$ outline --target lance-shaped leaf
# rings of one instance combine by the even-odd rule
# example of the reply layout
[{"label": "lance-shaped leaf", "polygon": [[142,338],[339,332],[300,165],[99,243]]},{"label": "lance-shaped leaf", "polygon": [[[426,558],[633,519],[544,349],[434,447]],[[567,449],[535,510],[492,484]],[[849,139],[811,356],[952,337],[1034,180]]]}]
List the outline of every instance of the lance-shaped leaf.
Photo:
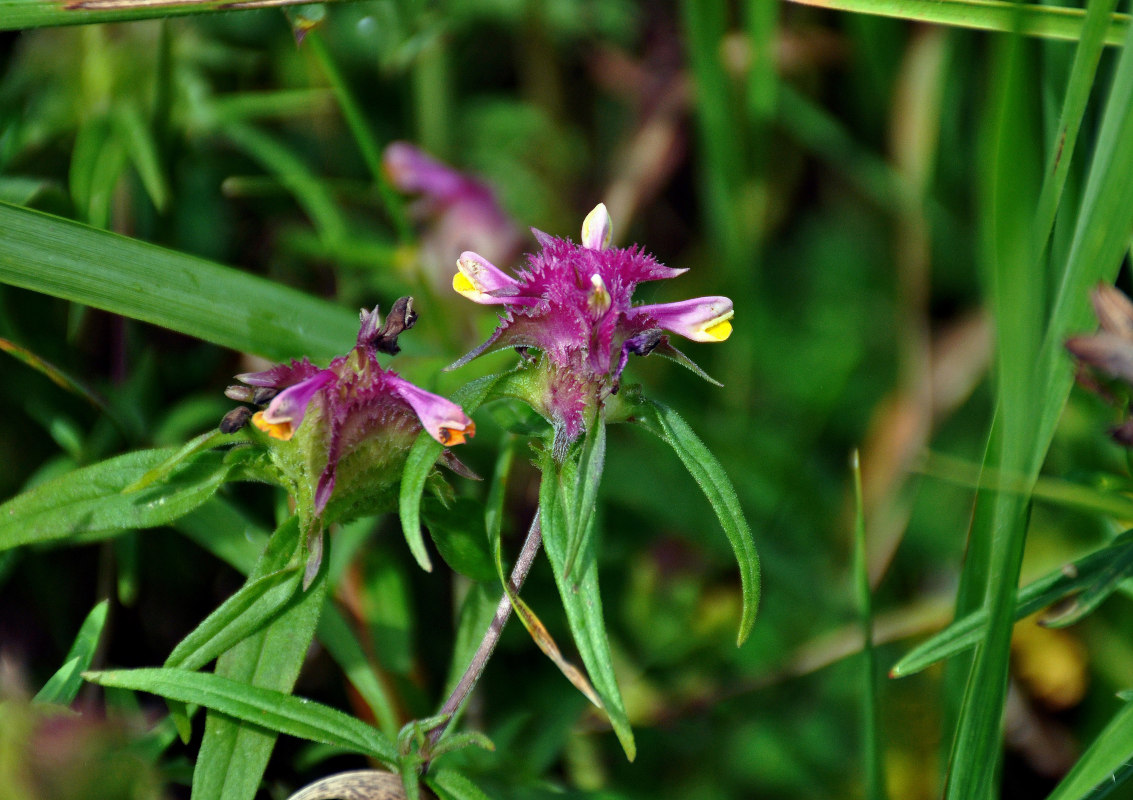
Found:
[{"label": "lance-shaped leaf", "polygon": [[64,660],[64,664],[47,682],[34,698],[34,702],[68,705],[74,701],[82,684],[82,672],[88,669],[94,657],[102,631],[106,623],[109,603],[106,599],[95,606],[85,619],[75,639]]},{"label": "lance-shaped leaf", "polygon": [[[251,687],[286,693],[293,687],[313,636],[326,594],[326,564],[311,586],[267,627],[246,638],[219,658],[215,670],[216,674]],[[193,779],[193,800],[251,800],[256,793],[276,739],[276,732],[226,714],[209,712]],[[304,535],[296,518],[292,516],[273,534],[263,555],[249,577],[252,582],[301,560],[301,542]]]},{"label": "lance-shaped leaf", "polygon": [[[1133,564],[1133,530],[1120,535],[1107,547],[1089,554],[1049,573],[1019,590],[1015,605],[1015,620],[1022,619],[1077,592],[1089,593],[1093,598],[1091,608],[1101,601],[1099,587],[1106,587],[1106,595],[1117,588],[1114,566],[1119,564],[1125,575]],[[939,661],[964,651],[982,641],[987,625],[987,609],[981,608],[958,620],[907,654],[890,671],[890,677],[903,677],[914,674]],[[1060,622],[1062,617],[1055,617],[1055,622]]]},{"label": "lance-shaped leaf", "polygon": [[71,472],[37,486],[0,505],[0,551],[17,546],[60,541],[85,542],[107,537],[124,531],[164,525],[195,509],[211,497],[225,480],[230,469],[222,453],[211,451],[198,453],[164,481],[141,491],[124,493],[125,489],[150,470],[165,462],[175,452],[175,448],[131,452]]},{"label": "lance-shaped leaf", "polygon": [[712,507],[733,549],[740,569],[743,600],[743,612],[736,644],[741,645],[747,638],[754,623],[760,596],[760,566],[752,535],[732,484],[717,459],[676,412],[659,402],[644,399],[639,414],[634,418],[670,445],[701,488]]},{"label": "lance-shaped leaf", "polygon": [[542,460],[542,479],[540,485],[540,518],[545,545],[573,637],[594,688],[629,759],[634,759],[636,751],[632,731],[615,676],[599,591],[595,536],[595,517],[591,515],[586,529],[579,534],[582,538],[571,574],[566,574],[566,563],[576,517],[572,519],[577,495],[585,490],[578,487],[578,468],[574,460],[579,457],[570,453],[562,464],[556,463],[549,445]]},{"label": "lance-shaped leaf", "polygon": [[101,685],[147,692],[182,702],[201,705],[264,729],[334,746],[373,757],[388,765],[396,763],[397,757],[393,745],[377,729],[337,709],[278,691],[254,686],[217,675],[173,668],[146,668],[87,673],[85,678]]}]

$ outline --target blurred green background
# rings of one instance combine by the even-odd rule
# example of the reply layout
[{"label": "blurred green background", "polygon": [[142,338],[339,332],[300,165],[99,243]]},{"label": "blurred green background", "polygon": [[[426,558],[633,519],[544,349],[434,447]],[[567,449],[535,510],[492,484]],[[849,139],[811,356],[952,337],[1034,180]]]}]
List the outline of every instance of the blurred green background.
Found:
[{"label": "blurred green background", "polygon": [[[861,643],[853,584],[852,451],[860,448],[877,654],[881,755],[890,797],[938,797],[956,705],[939,667],[897,682],[884,675],[913,642],[950,621],[994,399],[988,275],[980,269],[982,196],[997,35],[773,2],[583,0],[369,1],[0,33],[0,198],[265,276],[351,310],[413,294],[421,318],[392,367],[439,393],[510,363],[511,355],[490,356],[455,374],[438,372],[490,332],[496,317],[450,291],[455,256],[481,233],[397,190],[377,165],[386,144],[401,139],[488,183],[531,251],[527,226],[576,239],[581,218],[599,200],[609,205],[618,244],[637,242],[685,276],[638,290],[643,303],[722,293],[735,300],[735,333],[725,344],[681,347],[725,387],[715,388],[666,360],[634,359],[624,378],[681,412],[721,460],[737,489],[762,557],[763,603],[751,640],[734,647],[741,595],[732,554],[705,499],[669,450],[629,426],[612,429],[600,510],[605,611],[639,754],[628,764],[611,732],[513,622],[465,721],[491,736],[498,749],[453,757],[491,796],[629,798],[840,798],[866,795]],[[230,406],[222,388],[252,362],[229,349],[44,294],[0,285],[0,336],[55,365],[105,401],[103,409],[13,357],[0,362],[0,497],[130,448],[181,443],[214,425]],[[58,667],[83,617],[101,596],[115,598],[100,666],[158,665],[182,636],[242,583],[240,576],[183,535],[190,522],[91,545],[13,549],[0,555],[0,696],[32,694]],[[1120,598],[1072,629],[1051,631],[1024,621],[1013,639],[1002,796],[1044,797],[1117,707],[1114,692],[1129,685],[1128,600]],[[444,570],[420,572],[393,517],[359,523],[364,542],[338,593],[406,720],[433,713],[448,673],[456,607],[468,583]],[[46,774],[79,760],[83,774],[43,790],[43,797],[183,797],[196,741],[147,761],[129,744],[164,706],[87,687],[84,708],[109,707],[107,722],[49,732],[10,706],[0,738],[0,781],[26,757]],[[1113,415],[1098,398],[1074,391],[1043,471],[1068,486],[1119,491],[1129,486],[1126,455],[1104,435]],[[1040,171],[1057,118],[1075,44],[1028,39],[1017,157]],[[1032,579],[1105,540],[1116,524],[1067,500],[1038,501],[1032,512],[1022,575]],[[364,762],[284,738],[271,762],[262,796],[279,798],[317,776]],[[364,715],[364,705],[317,646],[295,691]],[[490,475],[507,409],[487,407],[477,413],[478,436],[460,457]],[[249,526],[270,531],[280,498],[241,484],[221,497]],[[538,565],[523,594],[561,642],[569,640],[548,568]],[[537,497],[533,469],[509,497],[505,545],[515,551]],[[1101,113],[1089,106],[1066,195],[1078,198]],[[137,775],[119,790],[86,778],[123,772],[105,752],[129,759]],[[1050,249],[1066,251],[1072,223],[1058,217]],[[1105,52],[1096,84],[1107,86],[1116,54]],[[458,491],[482,500],[483,487],[463,482]]]}]

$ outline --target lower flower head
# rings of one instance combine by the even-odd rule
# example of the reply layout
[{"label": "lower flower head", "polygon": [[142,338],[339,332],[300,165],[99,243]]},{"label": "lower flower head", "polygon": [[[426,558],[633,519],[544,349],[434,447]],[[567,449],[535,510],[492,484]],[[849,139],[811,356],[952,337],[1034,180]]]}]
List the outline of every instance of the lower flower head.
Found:
[{"label": "lower flower head", "polygon": [[542,252],[528,256],[527,268],[512,277],[475,252],[465,252],[459,257],[453,282],[454,290],[477,303],[503,306],[500,325],[488,340],[448,368],[453,369],[484,353],[507,347],[534,348],[541,351],[548,379],[532,404],[571,440],[583,430],[585,410],[616,390],[629,356],[659,352],[701,371],[669,343],[665,330],[699,342],[722,342],[730,336],[734,311],[732,301],[722,296],[704,297],[673,303],[633,306],[632,293],[640,282],[676,277],[686,270],[666,267],[637,247],[611,248],[612,226],[605,206],[600,204],[587,216],[582,229],[582,245],[534,231]]},{"label": "lower flower head", "polygon": [[[379,364],[376,351],[397,352],[396,336],[416,320],[410,298],[402,298],[393,308],[384,325],[379,323],[378,310],[361,312],[361,327],[356,345],[348,354],[336,358],[323,370],[304,360],[277,365],[265,371],[236,376],[246,387],[230,387],[228,394],[235,399],[267,401],[267,407],[251,416],[254,426],[290,447],[273,450],[281,456],[276,460],[296,485],[297,492],[310,494],[315,515],[322,515],[333,495],[350,495],[353,500],[375,486],[387,486],[399,476],[399,467],[418,432],[423,429],[444,446],[459,445],[475,434],[475,425],[457,404],[420,388]],[[378,465],[395,475],[374,475]],[[449,453],[444,459],[454,461]]]}]

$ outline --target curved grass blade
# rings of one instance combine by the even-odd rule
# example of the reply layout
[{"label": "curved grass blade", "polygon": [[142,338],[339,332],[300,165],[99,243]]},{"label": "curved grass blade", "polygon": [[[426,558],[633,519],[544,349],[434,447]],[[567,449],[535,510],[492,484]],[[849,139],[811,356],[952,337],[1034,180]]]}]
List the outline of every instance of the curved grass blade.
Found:
[{"label": "curved grass blade", "polygon": [[17,546],[61,541],[84,542],[108,537],[123,531],[162,526],[195,509],[211,497],[225,480],[230,468],[224,461],[222,453],[211,451],[201,453],[162,483],[141,491],[125,494],[124,490],[148,471],[163,463],[175,452],[175,447],[130,453],[79,469],[37,486],[0,505],[0,551]]},{"label": "curved grass blade", "polygon": [[431,770],[425,782],[442,800],[490,800],[489,796],[486,794],[467,777],[463,774],[452,770],[443,769],[435,771]]},{"label": "curved grass blade", "polygon": [[637,420],[671,446],[704,493],[712,507],[734,551],[740,570],[743,600],[743,611],[736,645],[742,645],[749,635],[755,619],[760,597],[760,566],[752,535],[734,489],[718,460],[677,413],[661,403],[646,399]]},{"label": "curved grass blade", "polygon": [[290,288],[209,261],[24,208],[0,203],[0,281],[158,325],[213,343],[276,360],[307,355],[316,360],[334,358],[357,334],[356,315]]},{"label": "curved grass blade", "polygon": [[375,728],[337,709],[279,691],[253,686],[217,675],[173,668],[145,668],[141,669],[86,673],[86,679],[103,686],[123,688],[150,693],[181,702],[201,705],[228,716],[272,731],[327,744],[371,756],[388,765],[396,764],[397,756],[392,743]]},{"label": "curved grass blade", "polygon": [[289,191],[317,228],[322,239],[329,242],[341,241],[346,235],[347,225],[326,184],[312,172],[306,163],[274,138],[253,126],[237,121],[225,121],[220,124],[220,131],[248,155],[260,163],[265,169],[274,174],[285,188]]},{"label": "curved grass blade", "polygon": [[[1119,537],[1108,547],[1091,553],[1025,586],[1018,592],[1015,605],[1015,620],[1026,617],[1096,583],[1106,572],[1115,559],[1124,562],[1133,557],[1133,531]],[[955,622],[905,655],[890,671],[890,677],[905,677],[916,673],[939,661],[972,647],[982,641],[987,623],[987,610],[981,608]]]},{"label": "curved grass blade", "polygon": [[0,338],[0,350],[9,354],[29,367],[41,373],[61,388],[82,398],[113,420],[119,428],[123,428],[122,422],[97,393],[78,380],[26,348],[7,339]]},{"label": "curved grass blade", "polygon": [[[842,11],[868,14],[982,30],[1009,32],[1017,31],[1024,35],[1051,39],[1076,40],[1080,38],[1085,14],[1081,9],[1013,3],[1005,0],[789,0],[796,3]],[[1105,44],[1120,45],[1129,27],[1129,14],[1114,14],[1105,33]]]},{"label": "curved grass blade", "polygon": [[[410,450],[402,475],[399,492],[399,515],[404,536],[418,564],[426,571],[431,571],[431,564],[421,532],[420,509],[421,499],[428,477],[444,447],[423,430]],[[466,414],[472,415],[504,375],[490,375],[465,384],[453,394],[453,401],[461,405]]]},{"label": "curved grass blade", "polygon": [[1127,700],[1046,800],[1099,800],[1130,777],[1133,773],[1133,704]]},{"label": "curved grass blade", "polygon": [[564,576],[569,578],[586,532],[590,530],[593,512],[597,501],[597,491],[600,484],[604,467],[606,447],[606,425],[604,416],[600,411],[587,430],[579,460],[579,467],[575,482],[567,496],[571,498],[573,509],[569,517],[572,523],[564,569]]},{"label": "curved grass blade", "polygon": [[89,668],[94,657],[108,615],[109,601],[104,599],[94,607],[83,622],[77,635],[65,658],[64,666],[53,675],[33,698],[33,702],[68,705],[74,701],[82,685],[82,673]]}]

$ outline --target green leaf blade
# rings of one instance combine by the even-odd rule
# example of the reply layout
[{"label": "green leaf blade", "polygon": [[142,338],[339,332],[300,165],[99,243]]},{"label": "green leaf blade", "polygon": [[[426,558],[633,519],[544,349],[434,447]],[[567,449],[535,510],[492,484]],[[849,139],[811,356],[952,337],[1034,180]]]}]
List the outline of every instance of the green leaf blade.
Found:
[{"label": "green leaf blade", "polygon": [[743,611],[736,645],[742,645],[749,635],[754,623],[760,597],[760,565],[753,538],[734,488],[717,459],[676,412],[660,403],[647,400],[639,421],[671,446],[704,493],[712,507],[734,551],[740,570],[743,601]]},{"label": "green leaf blade", "polygon": [[87,679],[98,684],[152,693],[176,701],[201,705],[259,727],[373,756],[388,764],[396,763],[396,754],[391,743],[374,728],[339,710],[282,692],[254,686],[217,675],[173,668],[145,668],[87,673]]},{"label": "green leaf blade", "polygon": [[0,203],[0,282],[66,299],[175,330],[219,345],[277,360],[306,354],[315,359],[330,359],[356,338],[357,320],[353,314],[293,289],[198,258],[24,208]]},{"label": "green leaf blade", "polygon": [[0,505],[0,551],[19,546],[62,541],[81,542],[97,540],[128,530],[157,527],[166,524],[195,509],[210,498],[224,481],[229,471],[220,452],[204,452],[163,482],[141,491],[125,494],[124,490],[147,472],[162,464],[175,452],[175,448],[131,452],[66,474],[23,493]]},{"label": "green leaf blade", "polygon": [[94,607],[83,622],[77,635],[65,658],[64,666],[53,675],[33,698],[33,702],[68,705],[74,701],[82,685],[82,673],[89,668],[92,662],[108,616],[109,600],[103,600]]}]

